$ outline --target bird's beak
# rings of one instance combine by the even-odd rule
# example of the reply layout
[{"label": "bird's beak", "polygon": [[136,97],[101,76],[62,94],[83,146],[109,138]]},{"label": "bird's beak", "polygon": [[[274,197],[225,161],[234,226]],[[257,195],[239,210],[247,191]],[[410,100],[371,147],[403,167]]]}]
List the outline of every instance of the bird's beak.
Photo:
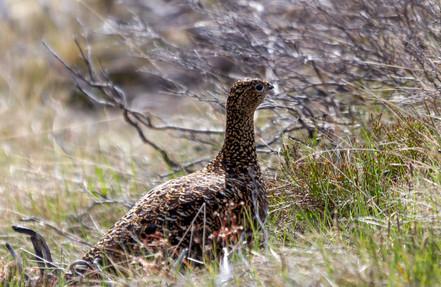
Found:
[{"label": "bird's beak", "polygon": [[272,84],[268,83],[267,88],[269,90],[273,90],[274,86]]}]

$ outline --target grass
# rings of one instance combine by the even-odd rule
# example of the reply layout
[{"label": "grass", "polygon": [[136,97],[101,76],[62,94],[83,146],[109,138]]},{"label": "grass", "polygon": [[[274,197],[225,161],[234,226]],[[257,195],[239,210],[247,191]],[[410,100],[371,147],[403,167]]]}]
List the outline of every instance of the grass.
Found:
[{"label": "grass", "polygon": [[[440,191],[440,133],[439,124],[433,124],[430,119],[400,116],[393,123],[384,125],[379,119],[372,121],[356,135],[337,147],[313,143],[307,146],[291,145],[285,149],[283,168],[287,186],[274,196],[276,206],[282,206],[291,201],[291,206],[273,210],[273,234],[287,246],[296,247],[304,240],[319,248],[326,261],[323,277],[339,286],[366,286],[377,285],[400,286],[433,286],[440,280],[441,272],[439,229]],[[332,249],[357,258],[356,266],[352,261],[339,258],[332,253]],[[347,268],[356,273],[348,277],[341,272]]]},{"label": "grass", "polygon": [[[379,117],[369,120],[363,128],[338,142],[309,142],[305,144],[287,141],[281,157],[277,183],[270,188],[271,214],[266,227],[270,235],[268,252],[258,247],[230,255],[227,267],[215,261],[204,269],[187,270],[184,274],[171,270],[167,273],[159,271],[151,274],[151,266],[145,262],[128,273],[128,277],[110,277],[117,285],[132,282],[161,285],[171,281],[184,286],[220,286],[223,279],[233,285],[283,286],[317,284],[328,286],[434,286],[441,280],[441,241],[440,236],[441,180],[440,127],[436,117],[398,115],[386,123]],[[51,150],[45,137],[39,140],[33,137],[38,145],[39,160],[30,160],[13,152],[1,154],[2,163],[20,171],[5,175],[8,190],[16,189],[17,193],[6,193],[2,200],[3,220],[1,228],[6,240],[22,250],[28,273],[35,264],[23,250],[32,250],[24,238],[18,237],[10,232],[9,225],[16,223],[23,217],[33,216],[43,221],[34,227],[47,237],[57,262],[69,263],[88,248],[73,241],[81,239],[92,242],[127,209],[121,203],[134,201],[146,189],[148,176],[142,175],[144,167],[132,157],[121,151],[91,153],[77,147],[74,156]],[[0,251],[3,270],[10,270],[12,259],[4,250]],[[89,210],[91,201],[101,201],[107,198],[120,199],[120,203],[116,202],[99,205]],[[58,234],[56,230],[66,231],[74,239]],[[15,278],[10,283],[22,284]]]},{"label": "grass", "polygon": [[[316,286],[436,286],[441,280],[441,128],[435,104],[419,114],[394,108],[381,114],[375,110],[367,111],[371,117],[361,123],[362,127],[341,138],[301,143],[286,139],[276,171],[270,185],[270,217],[266,225],[269,236],[267,249],[256,246],[252,249],[232,253],[226,261],[211,263],[203,269],[191,269],[181,273],[172,269],[153,272],[150,264],[144,260],[131,269],[126,277],[108,276],[117,285],[140,284],[152,286],[174,283],[178,286]],[[60,266],[65,267],[88,249],[87,243],[94,243],[106,229],[126,211],[128,206],[149,188],[165,180],[157,175],[168,172],[156,153],[141,143],[133,130],[129,129],[120,116],[107,111],[93,113],[71,108],[67,104],[72,88],[49,62],[38,41],[47,37],[69,62],[75,61],[72,43],[65,35],[74,33],[69,23],[62,27],[66,33],[62,37],[41,12],[35,19],[22,25],[18,34],[11,26],[0,25],[1,34],[8,35],[0,41],[0,47],[5,51],[0,60],[5,69],[0,75],[0,244],[8,242],[23,256],[26,274],[37,276],[37,271],[30,255],[32,248],[27,239],[12,232],[10,225],[19,223],[32,227],[45,236]],[[0,285],[23,286],[23,276],[14,267],[14,261],[6,249],[0,247]],[[153,134],[160,144],[176,147],[183,158],[194,152],[194,145],[157,134]],[[27,51],[18,53],[19,41],[25,38]],[[373,91],[360,91],[361,95],[370,98]],[[50,28],[33,30],[33,26]]]}]

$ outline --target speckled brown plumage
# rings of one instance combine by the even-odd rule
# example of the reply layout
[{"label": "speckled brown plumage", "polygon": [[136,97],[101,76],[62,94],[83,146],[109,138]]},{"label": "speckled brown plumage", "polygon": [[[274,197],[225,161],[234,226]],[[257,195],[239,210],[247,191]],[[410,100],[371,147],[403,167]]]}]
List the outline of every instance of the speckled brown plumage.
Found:
[{"label": "speckled brown plumage", "polygon": [[233,232],[236,237],[244,225],[246,211],[256,222],[265,220],[267,208],[266,192],[257,160],[255,144],[253,115],[256,109],[272,86],[265,81],[255,79],[238,81],[232,86],[227,101],[226,133],[223,147],[215,159],[200,171],[169,181],[154,188],[143,196],[128,213],[117,222],[98,243],[84,255],[83,260],[92,264],[103,261],[124,264],[133,256],[161,250],[176,258],[184,249],[188,250],[187,255],[200,260],[203,256],[213,254],[214,242],[218,246],[231,238],[225,231]]}]

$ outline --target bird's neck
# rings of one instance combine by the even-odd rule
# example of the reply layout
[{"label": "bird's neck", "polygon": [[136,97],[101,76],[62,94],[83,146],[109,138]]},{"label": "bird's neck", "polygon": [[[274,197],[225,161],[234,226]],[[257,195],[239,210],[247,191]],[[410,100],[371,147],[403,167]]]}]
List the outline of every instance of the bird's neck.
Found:
[{"label": "bird's neck", "polygon": [[225,137],[223,146],[216,158],[207,168],[219,169],[224,170],[226,174],[235,175],[241,175],[251,173],[255,176],[260,176],[260,169],[258,165],[256,151],[254,129],[254,122],[253,115],[245,115],[235,110],[228,110],[227,115]]}]

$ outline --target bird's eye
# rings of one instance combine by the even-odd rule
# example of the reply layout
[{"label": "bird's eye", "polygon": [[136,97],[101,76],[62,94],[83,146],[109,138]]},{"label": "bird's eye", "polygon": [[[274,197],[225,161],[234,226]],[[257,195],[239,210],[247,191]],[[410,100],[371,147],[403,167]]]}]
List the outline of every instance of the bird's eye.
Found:
[{"label": "bird's eye", "polygon": [[262,84],[257,84],[255,87],[255,88],[258,92],[262,92],[264,88]]}]

